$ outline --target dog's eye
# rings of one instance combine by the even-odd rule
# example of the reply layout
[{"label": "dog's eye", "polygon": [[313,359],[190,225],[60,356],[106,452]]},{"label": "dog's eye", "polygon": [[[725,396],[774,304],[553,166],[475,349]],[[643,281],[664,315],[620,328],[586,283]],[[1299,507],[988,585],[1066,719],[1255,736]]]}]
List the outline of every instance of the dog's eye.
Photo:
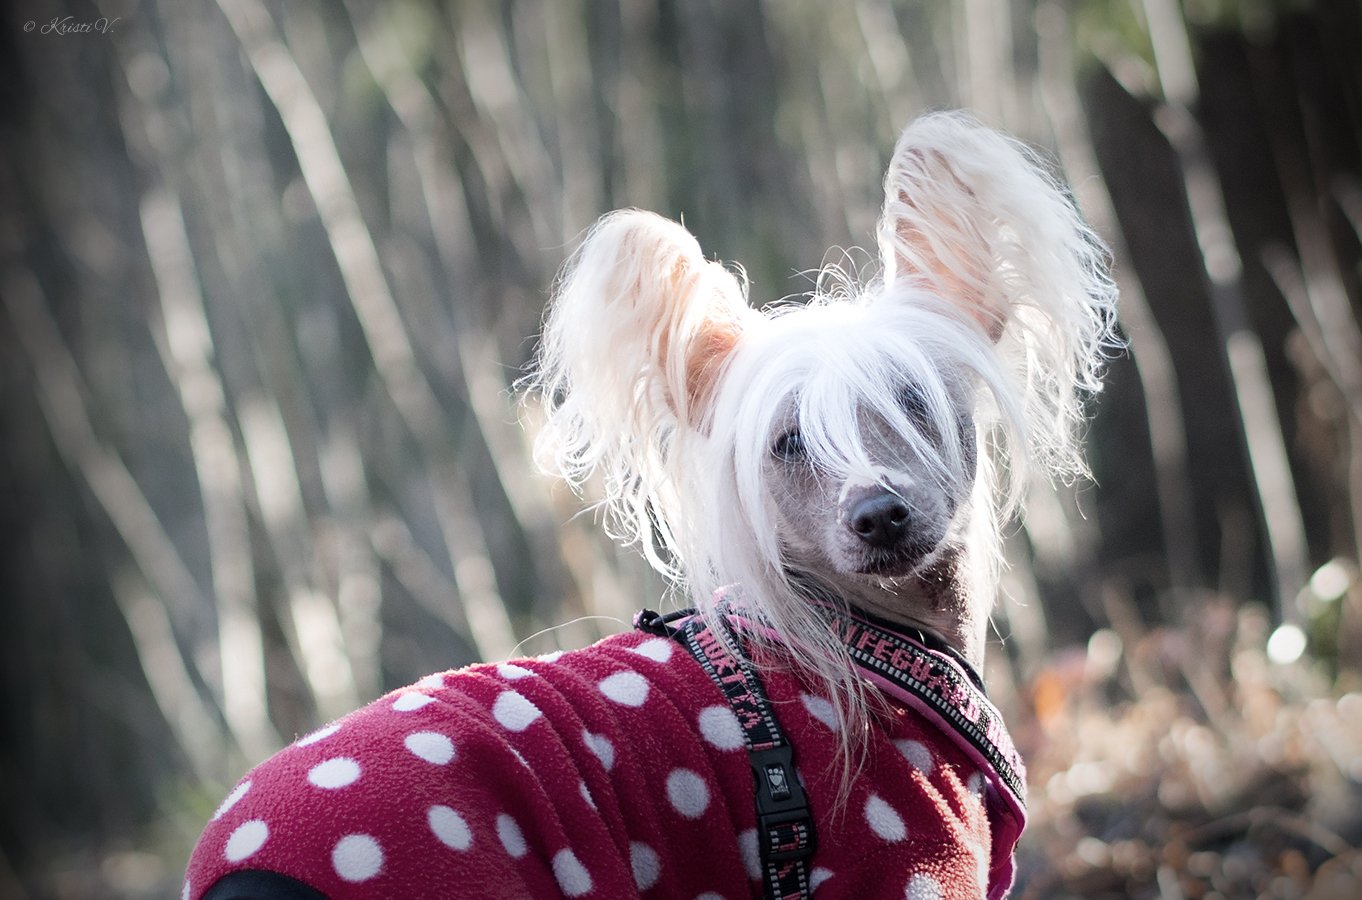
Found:
[{"label": "dog's eye", "polygon": [[792,462],[803,458],[806,452],[801,432],[796,428],[792,428],[781,435],[772,446],[772,452],[774,456],[787,462]]},{"label": "dog's eye", "polygon": [[908,416],[920,421],[928,418],[928,404],[921,390],[914,386],[906,386],[899,392],[898,401],[900,409]]}]

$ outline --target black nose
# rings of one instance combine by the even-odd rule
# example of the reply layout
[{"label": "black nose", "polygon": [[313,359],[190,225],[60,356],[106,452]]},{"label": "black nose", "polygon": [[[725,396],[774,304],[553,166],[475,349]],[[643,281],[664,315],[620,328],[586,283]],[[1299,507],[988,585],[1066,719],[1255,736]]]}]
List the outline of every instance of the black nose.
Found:
[{"label": "black nose", "polygon": [[887,492],[881,492],[859,501],[852,509],[848,520],[850,528],[865,543],[878,548],[889,548],[899,542],[907,530],[910,518],[909,506],[899,497]]}]

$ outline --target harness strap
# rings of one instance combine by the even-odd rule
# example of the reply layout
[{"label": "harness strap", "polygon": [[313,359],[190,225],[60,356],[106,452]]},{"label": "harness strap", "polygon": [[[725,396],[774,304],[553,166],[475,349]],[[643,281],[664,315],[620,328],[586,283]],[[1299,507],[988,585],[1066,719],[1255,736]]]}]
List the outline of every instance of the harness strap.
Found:
[{"label": "harness strap", "polygon": [[1027,791],[1024,765],[1005,727],[1000,713],[990,702],[972,668],[955,654],[929,648],[922,642],[896,634],[877,624],[872,617],[855,610],[849,615],[832,608],[832,628],[855,663],[866,673],[870,680],[910,703],[949,732],[959,736],[991,769],[1011,796],[1006,799],[1023,820]]},{"label": "harness strap", "polygon": [[[758,837],[765,896],[770,900],[807,900],[810,896],[807,861],[815,852],[816,836],[807,798],[794,770],[792,746],[781,730],[752,662],[742,650],[742,642],[725,615],[719,617],[724,634],[716,634],[692,608],[664,616],[648,609],[635,615],[635,628],[677,640],[697,661],[723,693],[743,731],[755,784]],[[684,619],[678,627],[671,624]]]}]

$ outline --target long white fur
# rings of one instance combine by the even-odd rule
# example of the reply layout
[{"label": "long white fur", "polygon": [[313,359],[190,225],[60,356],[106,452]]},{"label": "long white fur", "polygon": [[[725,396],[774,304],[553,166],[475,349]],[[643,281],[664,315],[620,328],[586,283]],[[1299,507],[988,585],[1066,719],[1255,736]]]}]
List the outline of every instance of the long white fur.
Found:
[{"label": "long white fur", "polygon": [[[820,478],[879,477],[859,429],[863,410],[880,415],[943,491],[970,490],[954,541],[968,552],[954,588],[979,611],[979,624],[966,652],[981,653],[983,624],[997,588],[1001,522],[1016,509],[1033,470],[1064,478],[1085,472],[1078,443],[1085,393],[1096,390],[1105,349],[1113,343],[1115,293],[1102,245],[1077,214],[1064,191],[1027,147],[955,112],[924,115],[903,132],[888,169],[879,239],[884,275],[863,286],[816,294],[804,305],[788,304],[760,313],[747,306],[745,281],[705,256],[684,227],[649,213],[623,210],[603,217],[563,269],[529,386],[543,398],[547,415],[536,446],[541,464],[580,488],[592,474],[601,476],[611,535],[640,545],[647,559],[699,608],[711,615],[713,590],[731,584],[779,632],[812,677],[823,682],[838,714],[849,761],[869,714],[861,682],[808,595],[808,572],[791,571],[777,531],[769,464],[772,442],[794,416]],[[904,381],[916,384],[939,439],[930,441],[899,407]],[[968,395],[980,452],[975,472],[957,435],[960,394]]]}]

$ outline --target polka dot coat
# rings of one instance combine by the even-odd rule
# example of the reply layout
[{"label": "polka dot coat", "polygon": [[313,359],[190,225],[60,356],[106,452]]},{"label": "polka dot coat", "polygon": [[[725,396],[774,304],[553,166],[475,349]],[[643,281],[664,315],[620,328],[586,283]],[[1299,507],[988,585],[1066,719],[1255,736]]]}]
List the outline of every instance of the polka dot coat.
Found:
[{"label": "polka dot coat", "polygon": [[[183,898],[199,898],[224,876],[247,869],[279,873],[332,898],[682,898],[692,900],[762,896],[752,776],[741,729],[718,689],[684,648],[663,638],[627,632],[580,651],[431,675],[300,739],[248,773],[213,814],[190,860]],[[1011,879],[1013,847],[1020,831],[977,763],[950,738],[905,708],[884,715],[844,805],[837,807],[840,773],[832,706],[791,672],[763,672],[763,681],[792,744],[815,816],[819,845],[809,870],[816,898],[978,898],[1003,896]]]}]

